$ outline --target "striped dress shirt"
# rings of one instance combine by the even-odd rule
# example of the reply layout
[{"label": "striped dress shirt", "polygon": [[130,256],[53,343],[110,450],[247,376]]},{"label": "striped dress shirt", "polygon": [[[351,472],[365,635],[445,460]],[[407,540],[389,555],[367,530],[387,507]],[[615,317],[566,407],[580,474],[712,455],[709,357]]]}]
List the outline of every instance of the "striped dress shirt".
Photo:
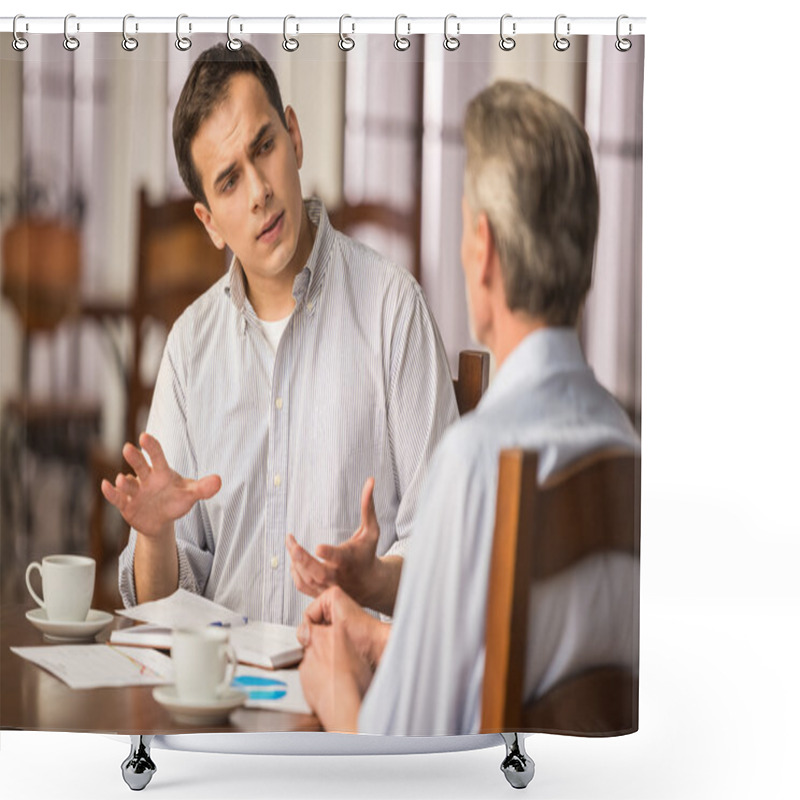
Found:
[{"label": "striped dress shirt", "polygon": [[[317,229],[311,256],[293,284],[295,307],[274,354],[246,294],[242,270],[235,258],[228,273],[184,312],[170,332],[157,379],[147,430],[160,441],[170,466],[188,478],[218,473],[223,488],[175,523],[181,587],[204,595],[253,619],[297,625],[310,599],[295,590],[284,540],[289,531],[312,555],[319,543],[341,544],[360,526],[360,493],[366,477],[375,476],[374,502],[381,529],[377,553],[403,555],[428,462],[444,431],[458,416],[445,350],[419,285],[408,272],[332,228],[320,200],[305,201],[309,217]],[[134,530],[120,558],[120,591],[126,607],[136,603],[133,575]]]}]

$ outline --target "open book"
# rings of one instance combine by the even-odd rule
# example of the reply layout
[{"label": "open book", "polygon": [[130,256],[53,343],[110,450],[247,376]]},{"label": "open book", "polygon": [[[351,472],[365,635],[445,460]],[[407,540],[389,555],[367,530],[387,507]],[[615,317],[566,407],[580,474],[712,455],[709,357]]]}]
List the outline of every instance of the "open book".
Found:
[{"label": "open book", "polygon": [[194,628],[209,625],[220,625],[230,629],[230,640],[239,663],[273,669],[279,669],[296,664],[302,657],[303,649],[297,640],[295,627],[258,621],[251,621],[208,599],[179,588],[175,593],[166,598],[117,611],[121,615],[145,623],[127,628],[116,630],[111,633],[110,641],[114,644],[170,649],[171,645],[172,629],[186,627]]}]

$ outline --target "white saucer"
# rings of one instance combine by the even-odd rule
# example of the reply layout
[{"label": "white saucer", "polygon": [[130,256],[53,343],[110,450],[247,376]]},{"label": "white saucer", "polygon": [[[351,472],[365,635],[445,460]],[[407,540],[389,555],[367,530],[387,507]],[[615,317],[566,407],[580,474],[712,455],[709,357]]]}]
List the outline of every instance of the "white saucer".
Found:
[{"label": "white saucer", "polygon": [[153,691],[153,696],[156,701],[168,709],[173,718],[179,723],[193,725],[210,725],[224,723],[232,710],[244,704],[247,698],[247,693],[234,688],[228,688],[220,698],[204,703],[186,702],[179,699],[175,685],[156,687]]},{"label": "white saucer", "polygon": [[91,609],[88,613],[86,620],[79,622],[66,622],[49,620],[43,607],[28,611],[25,616],[27,620],[43,633],[46,640],[57,642],[74,642],[91,640],[113,620],[113,615],[104,611]]}]

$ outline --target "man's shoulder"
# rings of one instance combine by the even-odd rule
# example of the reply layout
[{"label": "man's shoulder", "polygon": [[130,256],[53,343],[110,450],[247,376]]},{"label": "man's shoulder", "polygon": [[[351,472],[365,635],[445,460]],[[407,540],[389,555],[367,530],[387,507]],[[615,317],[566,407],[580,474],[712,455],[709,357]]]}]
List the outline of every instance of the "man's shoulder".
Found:
[{"label": "man's shoulder", "polygon": [[228,275],[226,273],[207,289],[202,294],[186,307],[176,320],[170,332],[170,338],[173,342],[177,340],[182,341],[193,340],[202,335],[205,330],[217,325],[220,320],[220,311],[231,306],[230,299],[227,295]]},{"label": "man's shoulder", "polygon": [[227,273],[222,276],[191,303],[187,307],[179,317],[175,324],[181,323],[183,325],[195,321],[201,321],[209,317],[212,312],[216,312],[220,307],[229,304],[227,292],[229,277]]},{"label": "man's shoulder", "polygon": [[437,457],[444,471],[457,470],[462,473],[483,465],[494,460],[501,445],[496,428],[484,415],[473,412],[463,416],[447,428],[437,449]]},{"label": "man's shoulder", "polygon": [[336,243],[339,249],[344,269],[354,278],[358,280],[375,280],[387,286],[394,286],[400,291],[417,293],[420,289],[419,284],[410,271],[366,244],[340,231],[333,229]]}]

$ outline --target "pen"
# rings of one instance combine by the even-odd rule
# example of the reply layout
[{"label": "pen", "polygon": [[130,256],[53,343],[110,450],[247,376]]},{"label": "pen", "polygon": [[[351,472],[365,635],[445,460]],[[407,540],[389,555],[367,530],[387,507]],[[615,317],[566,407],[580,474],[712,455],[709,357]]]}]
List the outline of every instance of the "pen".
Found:
[{"label": "pen", "polygon": [[[233,625],[229,622],[216,621],[209,623],[209,626],[227,628],[229,628]],[[242,616],[242,624],[248,624],[248,617]]]},{"label": "pen", "polygon": [[145,676],[149,674],[157,678],[161,678],[161,675],[150,667],[136,659],[127,653],[114,646],[109,643],[107,643],[109,647],[120,655],[124,657],[132,663],[137,668],[140,675]]}]

